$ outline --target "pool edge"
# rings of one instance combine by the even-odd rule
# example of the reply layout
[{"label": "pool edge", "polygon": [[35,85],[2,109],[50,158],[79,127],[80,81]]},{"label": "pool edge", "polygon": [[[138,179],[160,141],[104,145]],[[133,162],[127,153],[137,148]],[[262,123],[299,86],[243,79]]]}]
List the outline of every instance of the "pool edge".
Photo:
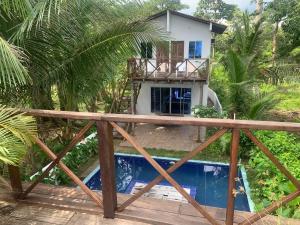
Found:
[{"label": "pool edge", "polygon": [[[251,191],[247,176],[247,174],[244,165],[240,163],[239,165],[244,185],[248,203],[250,212],[252,213],[255,212],[255,205],[252,199],[251,198]],[[196,160],[188,160],[188,162],[203,164],[203,163],[207,164],[222,165],[229,166],[229,163],[216,162],[212,161]],[[100,165],[98,165],[83,181],[84,185],[85,184],[100,170]],[[113,154],[115,155],[124,156],[132,156],[142,158],[144,158],[144,156],[135,154],[121,153],[117,152]],[[178,161],[181,160],[177,158],[165,157],[156,156],[152,156],[152,158],[170,160]]]},{"label": "pool edge", "polygon": [[246,194],[249,206],[250,212],[253,213],[255,212],[255,204],[251,198],[251,191],[247,176],[246,170],[243,164],[240,164],[240,169],[243,181],[243,182],[245,189]]}]

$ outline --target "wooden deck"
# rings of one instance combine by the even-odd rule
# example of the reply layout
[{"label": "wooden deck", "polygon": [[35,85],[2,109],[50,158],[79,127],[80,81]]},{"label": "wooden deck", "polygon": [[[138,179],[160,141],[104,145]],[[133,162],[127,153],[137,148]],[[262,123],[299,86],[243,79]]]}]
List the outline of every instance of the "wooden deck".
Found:
[{"label": "wooden deck", "polygon": [[[0,194],[0,200],[10,202],[16,207],[10,208],[2,204],[2,210],[0,205],[0,213],[1,217],[0,224],[13,225],[18,224],[27,225],[25,224],[48,225],[53,224],[64,225],[79,224],[77,225],[110,224],[120,224],[124,225],[129,224],[152,224],[193,225],[209,225],[210,223],[197,212],[191,205],[183,203],[170,201],[147,198],[140,198],[130,206],[122,212],[116,213],[116,219],[103,219],[102,210],[83,192],[77,188],[61,187],[52,186],[43,184],[39,184],[28,196],[25,200],[18,201],[15,205],[11,195],[4,194]],[[260,225],[268,225],[272,224],[281,225],[299,225],[300,221],[275,217],[271,216],[267,216],[255,224]],[[220,224],[224,224],[226,211],[224,209],[209,207],[205,207],[208,211]],[[236,211],[234,221],[235,224],[241,222],[246,218],[250,216],[250,213]],[[119,205],[129,197],[123,194],[118,194]]]}]

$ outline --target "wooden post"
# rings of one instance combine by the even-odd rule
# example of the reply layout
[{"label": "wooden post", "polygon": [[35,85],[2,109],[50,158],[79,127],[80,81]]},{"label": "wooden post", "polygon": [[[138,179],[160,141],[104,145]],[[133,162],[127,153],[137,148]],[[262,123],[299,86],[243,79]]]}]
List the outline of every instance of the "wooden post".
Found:
[{"label": "wooden post", "polygon": [[9,175],[12,189],[13,193],[15,197],[16,198],[20,197],[19,196],[23,191],[21,177],[19,167],[9,165],[8,168]]},{"label": "wooden post", "polygon": [[113,141],[112,127],[109,122],[105,121],[97,121],[97,128],[99,144],[99,159],[101,171],[102,194],[103,200],[103,209],[105,218],[115,218],[115,211],[117,207],[117,197],[116,193],[115,174],[114,152]]},{"label": "wooden post", "polygon": [[237,172],[238,166],[237,168],[238,158],[238,151],[240,139],[240,130],[235,128],[232,131],[231,147],[230,158],[230,167],[228,185],[228,198],[227,202],[226,219],[226,225],[232,225],[234,220],[234,210],[235,196],[234,191],[236,187],[236,180]]}]

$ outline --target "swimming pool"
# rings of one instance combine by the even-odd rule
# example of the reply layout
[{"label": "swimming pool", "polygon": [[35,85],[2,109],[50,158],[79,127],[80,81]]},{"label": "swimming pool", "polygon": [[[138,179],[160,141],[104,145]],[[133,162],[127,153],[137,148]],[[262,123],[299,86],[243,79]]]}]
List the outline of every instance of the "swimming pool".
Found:
[{"label": "swimming pool", "polygon": [[[213,163],[207,162],[190,160],[170,175],[180,184],[180,185],[188,190],[192,197],[201,204],[204,205],[222,208],[226,208],[227,202],[228,177],[229,173],[229,165],[221,163]],[[120,193],[132,193],[132,188],[136,185],[144,184],[149,182],[159,175],[157,171],[142,157],[137,155],[119,154],[115,154],[116,180],[117,191]],[[101,190],[100,169],[98,166],[88,177],[86,177],[84,181],[89,188],[93,190]],[[251,211],[251,199],[245,194],[238,194],[235,203],[235,209],[242,211]],[[153,157],[164,169],[168,168],[179,159],[174,159],[158,157]],[[238,174],[240,180],[237,185],[237,190],[241,185],[247,192],[248,187],[245,174],[239,167]],[[160,188],[166,188],[170,187],[170,184],[164,180],[159,184]]]}]

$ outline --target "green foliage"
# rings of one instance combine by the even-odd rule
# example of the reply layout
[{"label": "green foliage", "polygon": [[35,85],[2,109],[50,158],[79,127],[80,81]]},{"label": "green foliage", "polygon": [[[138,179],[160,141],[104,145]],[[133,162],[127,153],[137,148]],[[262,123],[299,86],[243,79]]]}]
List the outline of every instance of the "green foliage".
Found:
[{"label": "green foliage", "polygon": [[268,14],[268,19],[270,19],[273,23],[282,21],[287,15],[289,12],[290,7],[291,7],[295,4],[297,0],[274,0],[268,3],[267,4],[265,11],[266,10]]},{"label": "green foliage", "polygon": [[31,146],[32,141],[31,136],[36,134],[36,126],[35,122],[33,118],[24,116],[17,111],[19,110],[6,108],[5,106],[0,105],[0,162],[7,164],[18,165],[26,153],[27,147]]},{"label": "green foliage", "polygon": [[8,87],[27,84],[30,79],[27,70],[22,63],[24,62],[26,57],[21,49],[9,43],[0,36],[0,86],[2,86],[5,90]]},{"label": "green foliage", "polygon": [[[252,170],[253,176],[251,184],[252,186],[252,194],[257,204],[258,209],[259,209],[268,205],[273,201],[277,200],[284,195],[289,194],[295,190],[295,188],[284,175],[280,173],[273,163],[257,148],[253,148],[250,152],[250,157],[249,164]],[[300,147],[299,138],[292,134],[289,134],[285,132],[261,131],[257,131],[255,134],[259,140],[266,145],[269,149],[279,160],[296,178],[300,179]],[[287,217],[291,217],[298,218],[299,214],[300,198],[297,198],[289,203],[287,206],[280,210],[277,210],[277,214]]]},{"label": "green foliage", "polygon": [[250,64],[252,61],[257,55],[259,51],[260,45],[260,40],[259,38],[261,34],[261,23],[253,23],[249,14],[246,12],[247,13],[243,13],[242,20],[235,23],[234,26],[234,31],[235,35],[234,38],[233,47],[242,57],[247,58]]},{"label": "green foliage", "polygon": [[[78,145],[67,154],[62,160],[64,163],[70,170],[76,174],[78,174],[79,168],[83,165],[87,163],[92,157],[97,157],[98,149],[97,147],[98,143],[97,138],[92,138],[88,140],[83,144]],[[50,171],[50,172],[48,177],[44,179],[45,184],[46,183],[58,185],[66,185],[71,183],[71,181],[67,175],[60,169],[56,167]],[[62,144],[58,146],[56,145],[54,152],[60,152],[63,148]],[[43,154],[41,156],[40,154],[40,159],[44,158],[44,160],[48,157]],[[37,149],[35,150],[41,152],[39,151],[41,150]],[[39,174],[41,173],[40,171]]]},{"label": "green foliage", "polygon": [[211,89],[215,91],[219,99],[219,100],[223,107],[228,105],[227,102],[227,97],[228,95],[227,88],[229,84],[227,72],[225,70],[224,65],[220,63],[215,63],[217,64],[213,64],[212,72],[211,74],[210,81],[209,85]]},{"label": "green foliage", "polygon": [[145,3],[145,7],[147,11],[151,12],[152,14],[166,10],[173,10],[178,11],[189,8],[188,5],[182,4],[180,0],[147,0]]},{"label": "green foliage", "polygon": [[225,68],[227,72],[229,84],[228,85],[228,94],[229,92],[228,101],[228,105],[227,107],[230,113],[231,118],[235,114],[239,114],[239,116],[245,114],[248,110],[247,106],[249,106],[248,102],[250,98],[250,92],[248,86],[250,82],[248,74],[248,69],[247,71],[248,66],[247,62],[240,57],[237,52],[233,51],[234,50],[229,50],[225,56],[223,57],[223,61]]},{"label": "green foliage", "polygon": [[[130,5],[126,0],[115,1],[105,0],[100,1],[88,0],[74,0],[70,1],[60,0],[45,0],[33,2],[32,9],[17,28],[11,38],[15,44],[24,48],[28,56],[28,71],[33,83],[27,87],[29,96],[32,97],[32,107],[53,109],[51,86],[57,86],[60,105],[61,110],[78,110],[80,104],[91,101],[99,92],[107,80],[114,75],[118,66],[137,53],[140,49],[139,43],[144,42],[156,43],[166,37],[163,29],[146,20],[146,15],[135,17],[136,13],[145,10],[138,1],[130,1]],[[11,26],[5,29],[11,29],[15,26],[12,19],[8,21]],[[0,24],[3,19],[0,16]]]},{"label": "green foliage", "polygon": [[[32,145],[32,135],[36,135],[36,125],[33,118],[25,116],[16,109],[8,108],[0,104],[0,163],[15,165],[18,165],[24,156],[28,147]],[[0,82],[1,90],[23,85],[28,83],[30,80],[26,69],[23,64],[25,60],[25,56],[23,52],[20,48],[15,46],[2,36],[1,25],[5,19],[2,13],[11,18],[15,18],[16,14],[21,14],[18,16],[24,16],[25,13],[30,6],[28,1],[11,1],[3,0],[0,4]]]},{"label": "green foliage", "polygon": [[7,0],[1,0],[0,5],[0,10],[4,10],[2,11],[5,12],[7,16],[12,17],[18,16],[22,17],[26,17],[31,10],[32,10],[32,6],[31,5],[30,0],[13,0],[15,1]]},{"label": "green foliage", "polygon": [[[212,154],[210,153],[215,152],[220,155],[224,158],[229,155],[230,151],[230,136],[229,134],[225,134],[215,142],[206,150],[204,155],[207,156],[207,154]],[[218,112],[214,107],[210,107],[204,106],[198,105],[200,106],[195,106],[192,110],[193,116],[199,118],[219,118],[223,119],[227,118],[227,112],[223,111],[224,112]],[[218,129],[216,128],[208,128],[206,136],[210,136],[215,133]],[[207,160],[209,159],[204,159]]]},{"label": "green foliage", "polygon": [[[298,112],[300,103],[300,86],[298,82],[293,82],[289,83],[284,83],[279,85],[265,84],[261,84],[259,89],[263,92],[269,93],[274,96],[274,98],[278,100],[274,106],[274,110],[281,112]],[[296,119],[296,113],[294,116],[292,115],[293,118]],[[274,117],[271,118],[274,120]]]},{"label": "green foliage", "polygon": [[300,1],[298,0],[289,1],[289,4],[286,5],[288,8],[287,16],[284,21],[282,25],[282,28],[286,37],[285,48],[287,49],[283,49],[282,52],[287,54],[295,48],[300,46],[300,28],[299,24],[300,16]]},{"label": "green foliage", "polygon": [[200,0],[198,3],[196,13],[195,11],[195,16],[196,16],[210,20],[217,21],[223,19],[230,20],[233,18],[234,12],[237,8],[237,6],[235,5],[225,3],[223,0]]},{"label": "green foliage", "polygon": [[291,57],[296,58],[294,59],[298,62],[296,63],[300,63],[300,46],[295,48],[290,52]]},{"label": "green foliage", "polygon": [[210,107],[199,105],[197,106],[195,106],[192,110],[192,115],[193,113],[194,117],[203,118],[225,118],[227,117],[226,112],[218,112],[214,107]]},{"label": "green foliage", "polygon": [[263,93],[263,94],[256,95],[252,101],[252,103],[250,106],[249,110],[246,115],[247,115],[247,118],[252,119],[259,119],[257,120],[264,119],[266,116],[268,111],[274,108],[274,107],[278,102],[278,101],[274,96],[272,93]]}]

